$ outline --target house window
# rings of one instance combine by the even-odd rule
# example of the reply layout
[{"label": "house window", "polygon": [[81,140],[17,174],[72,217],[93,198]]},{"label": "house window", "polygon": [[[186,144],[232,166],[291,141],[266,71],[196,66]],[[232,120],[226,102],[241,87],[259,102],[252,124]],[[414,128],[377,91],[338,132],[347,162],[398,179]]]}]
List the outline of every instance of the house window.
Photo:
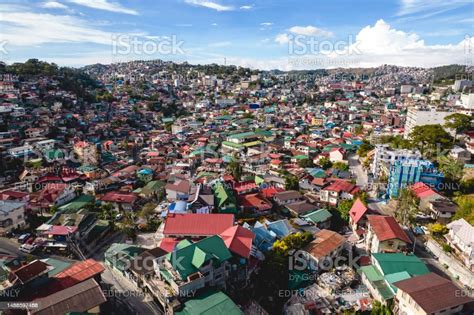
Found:
[{"label": "house window", "polygon": [[17,218],[18,219],[22,219],[22,215],[18,215]]}]

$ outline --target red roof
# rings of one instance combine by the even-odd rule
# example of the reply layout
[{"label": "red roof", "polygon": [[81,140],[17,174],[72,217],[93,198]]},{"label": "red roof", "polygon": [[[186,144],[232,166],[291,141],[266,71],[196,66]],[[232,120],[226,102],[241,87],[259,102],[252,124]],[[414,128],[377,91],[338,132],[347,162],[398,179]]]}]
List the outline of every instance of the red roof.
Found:
[{"label": "red roof", "polygon": [[100,200],[107,202],[128,203],[134,203],[137,198],[136,194],[130,193],[108,192],[107,194],[103,196]]},{"label": "red roof", "polygon": [[411,187],[412,191],[418,196],[418,198],[428,197],[437,194],[434,190],[429,187],[429,186],[422,182],[420,182],[413,184]]},{"label": "red roof", "polygon": [[78,228],[75,226],[60,226],[54,225],[50,227],[49,230],[44,231],[43,234],[48,235],[68,235],[73,233],[77,231]]},{"label": "red roof", "polygon": [[174,251],[176,244],[177,244],[181,241],[180,240],[173,238],[172,238],[167,237],[163,238],[159,246],[162,249],[168,252],[170,252]]},{"label": "red roof", "polygon": [[200,214],[189,213],[185,214],[169,214],[166,219],[163,235],[178,235],[201,236],[211,236],[219,234],[228,228],[234,225],[234,214]]},{"label": "red roof", "polygon": [[359,221],[367,211],[368,209],[362,202],[360,199],[361,198],[357,198],[350,210],[349,214],[353,223],[358,223]]},{"label": "red roof", "polygon": [[394,217],[390,216],[372,215],[367,216],[368,221],[379,241],[382,241],[394,239],[398,239],[406,242],[411,244],[411,241],[407,235],[396,221]]},{"label": "red roof", "polygon": [[238,199],[239,204],[245,207],[246,208],[255,208],[259,211],[264,211],[268,210],[272,208],[272,204],[258,195],[259,194],[246,194],[248,195],[239,196]]},{"label": "red roof", "polygon": [[253,239],[255,238],[255,234],[253,232],[238,225],[226,229],[224,232],[223,231],[220,235],[227,247],[230,251],[241,256],[245,258],[249,258],[252,246]]},{"label": "red roof", "polygon": [[266,198],[271,198],[276,194],[279,192],[285,191],[284,190],[284,189],[273,187],[275,186],[270,186],[272,187],[265,188],[261,190],[262,195]]},{"label": "red roof", "polygon": [[97,275],[98,274],[102,273],[105,269],[103,265],[93,259],[87,259],[89,260],[78,262],[59,273],[53,277],[59,280],[63,288],[70,287],[80,282],[84,281]]},{"label": "red roof", "polygon": [[354,194],[359,191],[359,187],[347,181],[341,180],[337,180],[332,183],[323,189],[325,190],[339,192],[343,191],[349,193]]}]

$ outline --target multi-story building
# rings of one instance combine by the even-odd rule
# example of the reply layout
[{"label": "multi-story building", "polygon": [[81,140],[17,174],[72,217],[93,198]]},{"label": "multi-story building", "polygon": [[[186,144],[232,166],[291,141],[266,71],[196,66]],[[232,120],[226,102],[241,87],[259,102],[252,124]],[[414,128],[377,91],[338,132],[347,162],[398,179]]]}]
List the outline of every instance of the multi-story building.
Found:
[{"label": "multi-story building", "polygon": [[373,162],[372,165],[371,170],[374,178],[378,178],[382,173],[388,174],[390,170],[391,165],[398,161],[402,161],[408,159],[416,159],[421,158],[421,154],[417,151],[410,150],[404,149],[391,149],[387,143],[383,145],[376,145]]},{"label": "multi-story building", "polygon": [[9,232],[13,229],[20,229],[26,227],[25,216],[25,203],[21,202],[13,201],[0,201],[0,235],[4,235],[4,234]]},{"label": "multi-story building", "polygon": [[231,253],[227,248],[223,240],[217,234],[194,243],[184,240],[177,244],[175,250],[164,256],[154,260],[155,276],[149,278],[146,285],[165,308],[172,308],[179,305],[179,300],[183,301],[195,295],[197,291],[210,287],[219,288],[225,288],[228,277],[231,270],[231,264],[229,261],[232,257]]},{"label": "multi-story building", "polygon": [[406,122],[405,125],[404,137],[408,138],[413,129],[417,126],[430,125],[435,124],[439,124],[443,125],[445,123],[444,118],[454,113],[453,112],[444,110],[439,110],[434,106],[430,107],[412,107],[408,109]]},{"label": "multi-story building", "polygon": [[437,170],[433,163],[427,160],[419,159],[409,159],[405,160],[401,160],[394,163],[390,168],[390,173],[387,188],[386,198],[394,198],[398,197],[400,190],[417,182],[422,182],[432,187],[438,187],[443,181],[444,175]]},{"label": "multi-story building", "polygon": [[456,92],[462,91],[464,87],[471,87],[472,85],[472,81],[465,79],[461,80],[455,80],[454,84],[453,85],[453,90]]}]

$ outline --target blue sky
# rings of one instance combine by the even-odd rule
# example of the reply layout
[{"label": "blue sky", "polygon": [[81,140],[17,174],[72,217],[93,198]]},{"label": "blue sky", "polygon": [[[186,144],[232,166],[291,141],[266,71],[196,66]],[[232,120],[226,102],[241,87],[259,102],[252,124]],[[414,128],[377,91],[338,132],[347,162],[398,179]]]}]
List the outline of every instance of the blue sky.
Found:
[{"label": "blue sky", "polygon": [[[283,70],[316,68],[377,66],[384,63],[413,66],[430,66],[454,63],[470,64],[472,60],[474,13],[474,3],[468,0],[375,0],[371,1],[327,0],[236,0],[75,0],[35,1],[27,0],[5,1],[0,2],[0,59],[9,63],[35,57],[64,65],[80,66],[97,62],[106,63],[139,59],[159,59],[197,63],[225,63],[267,69],[279,68]],[[175,50],[155,48],[160,43],[167,49],[173,41]],[[139,45],[132,47],[128,43],[133,40]],[[150,48],[144,52],[143,44]]]}]

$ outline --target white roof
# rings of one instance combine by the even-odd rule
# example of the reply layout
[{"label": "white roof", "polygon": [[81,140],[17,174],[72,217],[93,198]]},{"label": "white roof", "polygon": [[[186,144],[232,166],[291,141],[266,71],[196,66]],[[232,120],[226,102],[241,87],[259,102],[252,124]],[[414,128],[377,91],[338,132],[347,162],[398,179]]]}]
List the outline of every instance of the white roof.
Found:
[{"label": "white roof", "polygon": [[469,245],[474,245],[474,227],[467,222],[467,221],[463,219],[459,219],[448,224],[447,226],[464,244]]}]

